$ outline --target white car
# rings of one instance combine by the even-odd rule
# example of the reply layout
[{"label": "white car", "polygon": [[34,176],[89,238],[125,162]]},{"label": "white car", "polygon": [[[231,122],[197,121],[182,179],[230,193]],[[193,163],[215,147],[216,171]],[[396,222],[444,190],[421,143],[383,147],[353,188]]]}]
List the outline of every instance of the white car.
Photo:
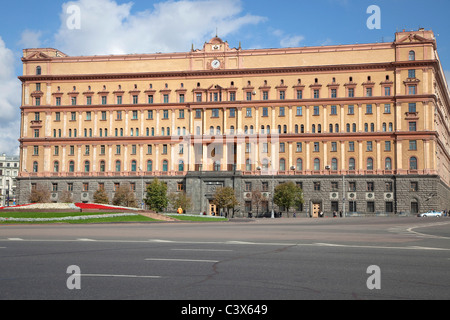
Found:
[{"label": "white car", "polygon": [[438,211],[434,211],[435,210],[431,211],[427,211],[429,212],[419,214],[419,217],[441,217],[443,216],[443,212]]}]

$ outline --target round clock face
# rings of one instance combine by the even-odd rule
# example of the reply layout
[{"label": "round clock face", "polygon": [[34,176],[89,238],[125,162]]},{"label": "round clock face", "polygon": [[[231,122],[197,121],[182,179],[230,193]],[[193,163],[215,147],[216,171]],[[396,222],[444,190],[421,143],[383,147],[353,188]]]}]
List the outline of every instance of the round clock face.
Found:
[{"label": "round clock face", "polygon": [[215,69],[216,69],[220,68],[221,64],[222,63],[218,60],[213,60],[211,64],[211,66]]}]

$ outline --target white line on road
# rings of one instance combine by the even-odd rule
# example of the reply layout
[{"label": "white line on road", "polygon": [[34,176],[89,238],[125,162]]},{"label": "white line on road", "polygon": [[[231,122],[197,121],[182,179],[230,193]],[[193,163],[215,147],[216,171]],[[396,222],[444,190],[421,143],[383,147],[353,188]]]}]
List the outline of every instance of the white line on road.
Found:
[{"label": "white line on road", "polygon": [[331,244],[325,243],[316,243],[313,245],[320,246],[335,247],[350,248],[354,248],[375,249],[383,249],[404,250],[425,250],[446,251],[450,251],[450,249],[442,248],[422,247],[418,246],[398,247],[375,246],[368,246],[348,245]]},{"label": "white line on road", "polygon": [[170,249],[173,251],[190,251],[207,252],[233,252],[233,250],[228,250],[212,249]]},{"label": "white line on road", "polygon": [[98,240],[83,238],[79,239],[77,239],[77,241],[88,242],[94,242]]},{"label": "white line on road", "polygon": [[220,261],[212,260],[200,260],[182,259],[161,259],[147,258],[146,261],[163,261],[180,262],[198,262],[213,263],[217,263]]},{"label": "white line on road", "polygon": [[122,275],[104,274],[82,274],[79,276],[86,277],[103,277],[128,278],[151,278],[157,279],[162,277],[159,276],[146,276],[128,275]]},{"label": "white line on road", "polygon": [[23,239],[19,238],[8,238],[9,241],[23,241]]}]

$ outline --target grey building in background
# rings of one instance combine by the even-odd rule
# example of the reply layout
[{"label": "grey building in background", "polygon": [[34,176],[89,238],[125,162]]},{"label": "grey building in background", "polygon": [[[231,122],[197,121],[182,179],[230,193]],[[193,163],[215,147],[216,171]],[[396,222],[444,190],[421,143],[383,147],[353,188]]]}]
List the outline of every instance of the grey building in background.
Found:
[{"label": "grey building in background", "polygon": [[16,178],[19,173],[19,157],[15,156],[8,156],[5,154],[0,155],[0,207],[11,205],[12,207],[16,202],[16,185],[17,187]]}]

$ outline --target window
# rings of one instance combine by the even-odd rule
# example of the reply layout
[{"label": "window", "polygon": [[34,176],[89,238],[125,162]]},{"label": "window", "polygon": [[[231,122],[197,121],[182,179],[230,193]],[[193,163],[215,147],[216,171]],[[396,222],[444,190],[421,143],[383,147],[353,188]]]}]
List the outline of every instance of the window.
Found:
[{"label": "window", "polygon": [[315,182],[313,183],[314,189],[314,191],[320,191],[321,185],[321,183],[319,182]]},{"label": "window", "polygon": [[408,94],[411,95],[416,95],[417,93],[417,86],[415,85],[412,85],[408,86]]},{"label": "window", "polygon": [[90,172],[90,163],[89,161],[85,161],[84,166],[84,172],[86,173]]},{"label": "window", "polygon": [[338,160],[336,158],[332,158],[331,165],[331,170],[336,171],[338,170]]},{"label": "window", "polygon": [[137,170],[137,161],[135,160],[134,159],[131,163],[131,170],[132,172],[136,172]]},{"label": "window", "polygon": [[355,169],[355,160],[354,158],[350,158],[349,161],[349,169],[350,171],[354,171]]},{"label": "window", "polygon": [[385,160],[385,170],[392,170],[392,159],[389,157],[388,156]]},{"label": "window", "polygon": [[349,88],[348,91],[348,96],[349,98],[353,98],[354,96],[354,89],[353,88]]},{"label": "window", "polygon": [[384,107],[384,113],[389,114],[391,113],[391,105],[389,104],[385,104]]},{"label": "window", "polygon": [[411,157],[409,161],[409,164],[410,170],[417,170],[418,166],[417,165],[417,158],[415,157]]},{"label": "window", "polygon": [[370,104],[366,105],[366,114],[372,114],[373,113],[372,110],[372,106],[373,105]]},{"label": "window", "polygon": [[314,142],[314,152],[320,152],[320,146],[319,142]]},{"label": "window", "polygon": [[70,161],[69,164],[69,172],[72,173],[76,170],[74,170],[75,166],[75,162],[74,161]]},{"label": "window", "polygon": [[319,106],[314,106],[314,108],[313,115],[317,116],[320,115],[320,110]]},{"label": "window", "polygon": [[285,115],[285,108],[284,107],[280,107],[279,110],[279,116],[284,117]]},{"label": "window", "polygon": [[296,152],[302,152],[302,142],[297,142],[296,145]]},{"label": "window", "polygon": [[348,114],[350,115],[354,115],[354,105],[349,105],[348,108]]},{"label": "window", "polygon": [[320,159],[316,158],[315,160],[314,158],[314,169],[315,171],[319,171],[320,169]]},{"label": "window", "polygon": [[373,192],[374,190],[374,182],[367,182],[367,191],[369,192]]},{"label": "window", "polygon": [[385,141],[385,151],[391,151],[391,141]]},{"label": "window", "polygon": [[415,131],[417,130],[416,126],[416,122],[409,122],[409,131]]},{"label": "window", "polygon": [[386,96],[390,96],[391,94],[391,87],[384,87],[384,95]]},{"label": "window", "polygon": [[286,169],[286,160],[284,159],[280,159],[280,166],[279,170],[281,171],[285,171]]},{"label": "window", "polygon": [[416,70],[412,69],[410,70],[408,70],[408,78],[415,78],[416,76]]},{"label": "window", "polygon": [[409,103],[409,113],[416,113],[416,103]]},{"label": "window", "polygon": [[415,61],[415,51],[410,51],[409,54],[409,61]]},{"label": "window", "polygon": [[302,116],[302,106],[298,106],[296,109],[296,115],[298,116]]},{"label": "window", "polygon": [[372,97],[372,93],[373,89],[371,88],[366,88],[366,97]]},{"label": "window", "polygon": [[331,108],[331,115],[337,115],[337,106],[336,105],[332,105]]},{"label": "window", "polygon": [[375,211],[375,202],[371,201],[368,201],[367,204],[367,213],[374,213]]},{"label": "window", "polygon": [[246,117],[252,117],[252,109],[251,108],[247,108],[246,111]]},{"label": "window", "polygon": [[418,150],[417,149],[417,141],[415,140],[410,140],[409,143],[409,150],[414,151]]},{"label": "window", "polygon": [[373,158],[368,158],[367,161],[367,170],[373,170]]},{"label": "window", "polygon": [[410,185],[410,191],[413,192],[417,192],[418,190],[418,182],[411,182]]},{"label": "window", "polygon": [[314,92],[314,99],[319,99],[320,97],[320,91],[317,89],[315,89]]},{"label": "window", "polygon": [[153,164],[152,160],[148,160],[147,163],[147,172],[152,172]]},{"label": "window", "polygon": [[296,171],[303,171],[303,164],[302,159],[298,158],[300,159],[297,159],[296,164]]}]

